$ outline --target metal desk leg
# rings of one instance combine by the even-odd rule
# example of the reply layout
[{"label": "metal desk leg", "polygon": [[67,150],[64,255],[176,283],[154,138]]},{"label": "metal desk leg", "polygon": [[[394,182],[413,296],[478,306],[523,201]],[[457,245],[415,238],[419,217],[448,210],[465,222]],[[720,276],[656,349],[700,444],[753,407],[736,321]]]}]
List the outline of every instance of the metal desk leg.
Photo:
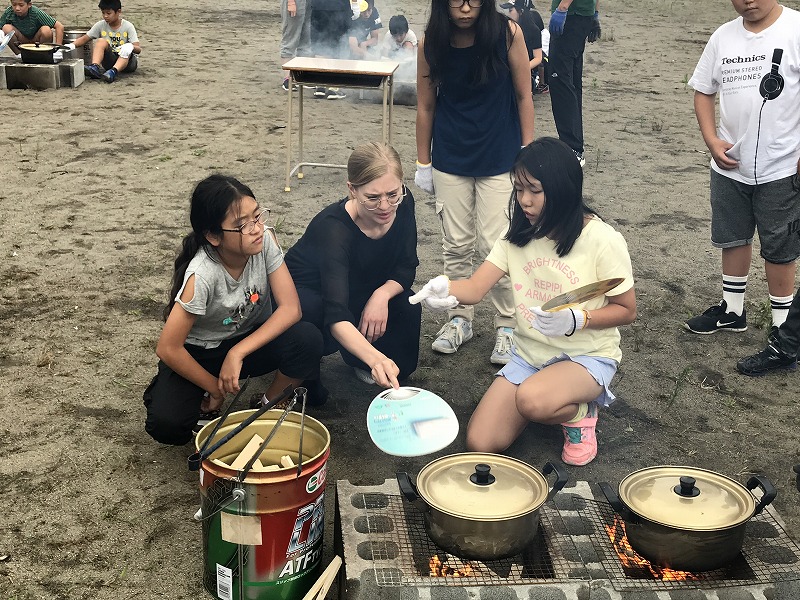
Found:
[{"label": "metal desk leg", "polygon": [[388,112],[389,110],[388,123],[388,143],[391,144],[392,135],[393,115],[393,75],[390,75],[388,80],[389,86],[389,105]]},{"label": "metal desk leg", "polygon": [[286,174],[284,191],[288,193],[291,189],[290,185],[291,171],[291,160],[292,152],[291,148],[293,113],[293,86],[294,80],[292,72],[290,71],[289,75],[287,121],[285,139],[286,137]]},{"label": "metal desk leg", "polygon": [[387,144],[389,138],[387,124],[387,105],[389,94],[389,90],[391,78],[388,77],[383,80],[383,95],[382,118],[382,143]]},{"label": "metal desk leg", "polygon": [[304,116],[303,97],[303,93],[304,89],[301,85],[300,88],[298,110],[298,115],[299,121],[298,125],[299,133],[299,144],[298,148],[299,152],[297,179],[303,179],[302,165],[303,163],[303,147],[304,139],[303,135],[304,127],[303,114]]}]

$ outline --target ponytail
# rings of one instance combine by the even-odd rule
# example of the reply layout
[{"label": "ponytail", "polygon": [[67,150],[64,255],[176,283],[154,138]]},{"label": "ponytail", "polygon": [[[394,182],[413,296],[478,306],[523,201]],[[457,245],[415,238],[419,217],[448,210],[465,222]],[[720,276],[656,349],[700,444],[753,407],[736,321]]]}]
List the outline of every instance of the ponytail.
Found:
[{"label": "ponytail", "polygon": [[192,231],[182,239],[182,247],[174,262],[174,270],[167,305],[164,310],[163,315],[164,322],[166,321],[174,305],[178,293],[183,285],[184,276],[190,262],[200,248],[207,245],[205,238]]}]

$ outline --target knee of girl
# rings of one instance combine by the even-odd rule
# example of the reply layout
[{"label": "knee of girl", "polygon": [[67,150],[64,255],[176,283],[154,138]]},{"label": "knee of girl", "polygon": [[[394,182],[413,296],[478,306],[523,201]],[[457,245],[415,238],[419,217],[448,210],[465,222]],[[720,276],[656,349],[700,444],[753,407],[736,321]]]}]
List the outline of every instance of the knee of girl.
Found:
[{"label": "knee of girl", "polygon": [[145,431],[156,441],[163,444],[172,445],[183,445],[189,442],[192,437],[192,429],[186,427],[182,424],[168,418],[159,418],[149,413],[145,425]]},{"label": "knee of girl", "polygon": [[552,411],[547,408],[543,398],[539,394],[534,391],[526,391],[521,393],[518,390],[515,400],[516,406],[519,413],[529,421],[536,422],[547,422],[552,416]]},{"label": "knee of girl", "polygon": [[475,427],[468,427],[466,437],[466,447],[469,452],[500,453],[506,449],[500,445],[497,440],[492,439],[491,433],[487,431],[482,431]]}]

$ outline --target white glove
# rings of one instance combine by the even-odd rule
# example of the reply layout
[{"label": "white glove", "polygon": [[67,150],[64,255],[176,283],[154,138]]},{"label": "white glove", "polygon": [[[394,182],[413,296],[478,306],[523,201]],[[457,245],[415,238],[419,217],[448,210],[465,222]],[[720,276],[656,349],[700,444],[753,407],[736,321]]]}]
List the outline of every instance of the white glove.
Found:
[{"label": "white glove", "polygon": [[354,6],[356,7],[351,7],[352,13],[352,20],[357,20],[360,16],[361,12],[358,6]]},{"label": "white glove", "polygon": [[536,316],[531,322],[531,326],[536,330],[547,337],[566,336],[571,336],[574,332],[583,328],[585,323],[585,318],[582,310],[576,310],[568,308],[552,312],[543,311],[540,307],[530,307],[530,309]]},{"label": "white glove", "polygon": [[409,298],[410,304],[417,304],[421,302],[427,307],[432,310],[446,310],[454,307],[458,305],[458,301],[456,297],[449,294],[450,283],[448,277],[444,275],[440,275],[427,282],[419,292]]},{"label": "white glove", "polygon": [[73,51],[76,49],[76,45],[73,43],[68,43],[63,46],[68,50]]},{"label": "white glove", "polygon": [[134,51],[134,47],[132,43],[129,42],[124,44],[120,48],[119,53],[119,57],[124,59],[128,59]]},{"label": "white glove", "polygon": [[416,170],[414,180],[416,185],[421,189],[430,194],[434,194],[433,173],[432,164],[430,163],[426,165],[416,162]]}]

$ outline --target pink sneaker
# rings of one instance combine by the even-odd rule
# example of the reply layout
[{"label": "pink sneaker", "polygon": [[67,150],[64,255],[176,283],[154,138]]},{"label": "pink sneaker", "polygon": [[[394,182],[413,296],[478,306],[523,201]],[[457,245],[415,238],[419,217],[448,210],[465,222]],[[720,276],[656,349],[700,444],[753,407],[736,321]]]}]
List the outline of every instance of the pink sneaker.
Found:
[{"label": "pink sneaker", "polygon": [[597,420],[597,404],[591,401],[586,417],[574,423],[562,423],[565,441],[562,453],[562,460],[565,464],[579,466],[586,465],[596,457],[597,451],[597,443],[595,431]]}]

